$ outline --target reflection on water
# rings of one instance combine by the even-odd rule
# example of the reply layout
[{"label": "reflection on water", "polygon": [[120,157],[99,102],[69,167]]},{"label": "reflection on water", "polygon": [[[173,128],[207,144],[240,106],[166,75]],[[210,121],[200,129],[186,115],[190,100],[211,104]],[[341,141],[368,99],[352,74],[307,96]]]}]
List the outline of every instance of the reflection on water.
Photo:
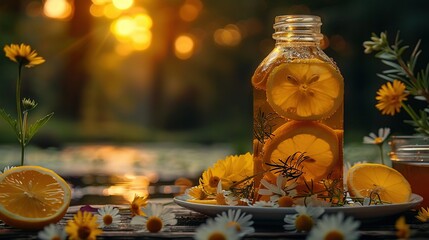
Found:
[{"label": "reflection on water", "polygon": [[[225,156],[232,154],[232,150],[229,145],[208,145],[165,143],[152,143],[150,144],[118,145],[104,144],[74,145],[67,146],[60,150],[52,149],[39,149],[30,147],[27,149],[26,160],[26,165],[38,165],[52,169],[65,178],[73,188],[73,195],[72,204],[104,204],[108,203],[121,204],[127,203],[133,199],[135,194],[142,196],[147,195],[151,197],[170,197],[184,190],[184,186],[174,185],[174,181],[180,177],[184,177],[191,180],[195,185],[203,170]],[[0,164],[1,170],[5,166],[19,164],[19,149],[14,146],[0,146],[0,153],[1,159]]]}]

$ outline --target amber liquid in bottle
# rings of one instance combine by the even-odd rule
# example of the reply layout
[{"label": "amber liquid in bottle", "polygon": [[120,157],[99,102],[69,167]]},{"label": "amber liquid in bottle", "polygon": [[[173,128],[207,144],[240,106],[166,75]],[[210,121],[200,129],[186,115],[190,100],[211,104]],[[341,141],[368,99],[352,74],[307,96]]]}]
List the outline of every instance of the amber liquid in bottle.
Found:
[{"label": "amber liquid in bottle", "polygon": [[[327,184],[335,183],[338,191],[342,193],[343,163],[343,107],[344,81],[336,65],[320,48],[320,41],[322,37],[320,33],[320,18],[316,16],[300,15],[287,15],[276,17],[275,30],[273,37],[276,41],[275,49],[260,63],[252,78],[253,93],[254,133],[253,145],[255,169],[255,174],[262,173],[255,180],[256,184],[263,177],[272,182],[278,172],[266,170],[273,167],[266,163],[281,164],[289,159],[289,164],[302,170],[302,175],[297,178],[299,184],[298,188],[305,192],[309,190],[305,182],[312,183],[315,191],[326,188]],[[296,166],[300,154],[307,158]],[[289,158],[296,153],[295,158]]]}]

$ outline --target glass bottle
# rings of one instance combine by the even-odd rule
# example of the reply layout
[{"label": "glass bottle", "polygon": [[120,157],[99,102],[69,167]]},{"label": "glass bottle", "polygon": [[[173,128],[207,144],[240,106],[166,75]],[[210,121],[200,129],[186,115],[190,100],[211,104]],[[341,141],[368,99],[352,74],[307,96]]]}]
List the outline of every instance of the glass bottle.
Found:
[{"label": "glass bottle", "polygon": [[308,15],[284,15],[275,17],[273,38],[276,42],[274,48],[256,69],[251,81],[253,87],[254,133],[253,146],[255,169],[255,179],[256,187],[262,176],[273,183],[279,174],[296,179],[298,183],[298,188],[308,193],[309,188],[327,188],[326,183],[338,190],[338,194],[342,194],[343,156],[343,107],[344,81],[335,62],[322,51],[320,44],[323,37],[320,30],[322,24],[320,17]]}]

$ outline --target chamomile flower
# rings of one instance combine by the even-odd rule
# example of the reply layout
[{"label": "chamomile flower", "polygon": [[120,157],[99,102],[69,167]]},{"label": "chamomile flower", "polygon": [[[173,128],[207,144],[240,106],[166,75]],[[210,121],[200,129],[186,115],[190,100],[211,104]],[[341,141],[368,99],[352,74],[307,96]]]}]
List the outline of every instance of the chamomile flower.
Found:
[{"label": "chamomile flower", "polygon": [[350,217],[346,218],[342,212],[337,213],[339,214],[327,215],[320,219],[315,226],[311,230],[307,237],[307,240],[318,240],[322,239],[325,240],[336,239],[351,240],[355,240],[359,239],[359,234],[358,229],[360,225],[360,221],[356,221]]},{"label": "chamomile flower", "polygon": [[49,224],[49,225],[44,227],[44,229],[38,232],[38,235],[37,235],[40,240],[66,240],[67,238],[67,234],[63,229],[58,226],[54,224]]},{"label": "chamomile flower", "polygon": [[265,207],[278,208],[279,206],[277,202],[270,201],[266,201],[260,200],[261,201],[257,201],[252,205],[249,206],[258,207]]},{"label": "chamomile flower", "polygon": [[151,232],[153,233],[162,231],[166,225],[177,225],[177,219],[175,218],[175,214],[171,212],[171,209],[165,207],[159,203],[149,203],[146,207],[142,209],[145,214],[144,216],[134,216],[131,221],[131,225],[142,225],[143,229],[139,230],[140,232],[145,231]]},{"label": "chamomile flower", "polygon": [[142,207],[146,206],[147,202],[147,196],[141,197],[136,194],[135,194],[134,198],[130,205],[130,209],[132,217],[133,216],[137,216],[144,215],[144,214],[141,209]]},{"label": "chamomile flower", "polygon": [[280,173],[276,179],[276,185],[269,183],[266,179],[262,179],[261,184],[266,188],[264,189],[259,189],[258,193],[262,195],[266,195],[271,196],[270,199],[271,201],[278,202],[279,207],[291,207],[293,204],[293,197],[296,196],[297,192],[295,188],[296,188],[297,184],[294,182],[290,184],[288,184],[288,178],[283,177]]},{"label": "chamomile flower", "polygon": [[390,128],[380,128],[378,131],[378,135],[377,135],[374,133],[373,132],[369,133],[369,136],[364,136],[363,139],[363,143],[368,144],[374,144],[376,145],[383,144],[385,140],[386,140],[390,133]]},{"label": "chamomile flower", "polygon": [[98,228],[97,217],[89,212],[85,212],[79,211],[74,215],[73,220],[69,220],[66,225],[65,230],[69,236],[69,239],[74,240],[95,240],[97,236],[103,232]]},{"label": "chamomile flower", "polygon": [[0,173],[1,174],[12,168],[15,166],[6,166],[5,168],[4,166],[3,172],[1,170]]},{"label": "chamomile flower", "polygon": [[98,220],[99,226],[101,228],[112,226],[116,225],[120,223],[120,218],[119,209],[109,205],[108,205],[98,209],[98,214],[96,215]]},{"label": "chamomile flower", "polygon": [[315,224],[317,219],[324,213],[324,209],[320,207],[314,207],[296,206],[295,209],[297,213],[298,214],[290,215],[286,215],[284,219],[285,225],[284,224],[284,229],[290,231],[304,232],[308,232],[312,229]]},{"label": "chamomile flower", "polygon": [[429,219],[429,208],[427,208],[421,207],[416,218],[422,222],[427,222]]},{"label": "chamomile flower", "polygon": [[239,234],[241,238],[242,237],[246,235],[254,232],[256,230],[251,226],[253,225],[252,216],[251,214],[241,213],[241,211],[239,208],[237,211],[230,209],[229,208],[228,212],[222,212],[220,216],[219,214],[215,217],[215,221],[219,222],[220,224],[224,224],[225,227],[230,227],[234,228]]},{"label": "chamomile flower", "polygon": [[217,239],[234,240],[238,240],[241,238],[238,232],[233,228],[229,227],[225,227],[225,225],[224,224],[219,222],[212,219],[208,219],[206,223],[199,226],[196,230],[194,237],[195,240],[206,240]]},{"label": "chamomile flower", "polygon": [[309,206],[314,207],[330,207],[331,205],[331,203],[322,199],[318,198],[317,194],[312,194],[312,195],[299,198],[294,201],[296,205],[306,206],[309,207]]}]

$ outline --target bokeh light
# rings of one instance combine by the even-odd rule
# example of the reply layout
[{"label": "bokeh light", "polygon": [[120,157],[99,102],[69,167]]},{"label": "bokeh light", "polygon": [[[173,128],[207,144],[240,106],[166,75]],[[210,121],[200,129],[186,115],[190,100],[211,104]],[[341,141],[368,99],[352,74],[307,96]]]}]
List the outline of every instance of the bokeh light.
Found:
[{"label": "bokeh light", "polygon": [[132,0],[112,0],[112,4],[117,8],[121,10],[125,10],[130,8],[133,5],[134,1]]},{"label": "bokeh light", "polygon": [[73,11],[73,7],[72,3],[66,0],[46,0],[46,1],[43,8],[43,12],[46,16],[50,18],[61,19],[69,19],[72,15]]},{"label": "bokeh light", "polygon": [[180,35],[182,36],[177,37],[174,43],[175,55],[180,59],[184,60],[189,58],[192,56],[194,51],[195,45],[194,41],[192,37],[188,35]]},{"label": "bokeh light", "polygon": [[241,42],[242,36],[240,30],[237,25],[231,24],[229,24],[223,28],[217,29],[214,33],[214,40],[218,45],[225,46],[230,46],[228,47],[236,46]]},{"label": "bokeh light", "polygon": [[203,5],[200,0],[186,0],[179,10],[179,15],[182,20],[189,22],[194,21],[199,15],[203,7]]}]

